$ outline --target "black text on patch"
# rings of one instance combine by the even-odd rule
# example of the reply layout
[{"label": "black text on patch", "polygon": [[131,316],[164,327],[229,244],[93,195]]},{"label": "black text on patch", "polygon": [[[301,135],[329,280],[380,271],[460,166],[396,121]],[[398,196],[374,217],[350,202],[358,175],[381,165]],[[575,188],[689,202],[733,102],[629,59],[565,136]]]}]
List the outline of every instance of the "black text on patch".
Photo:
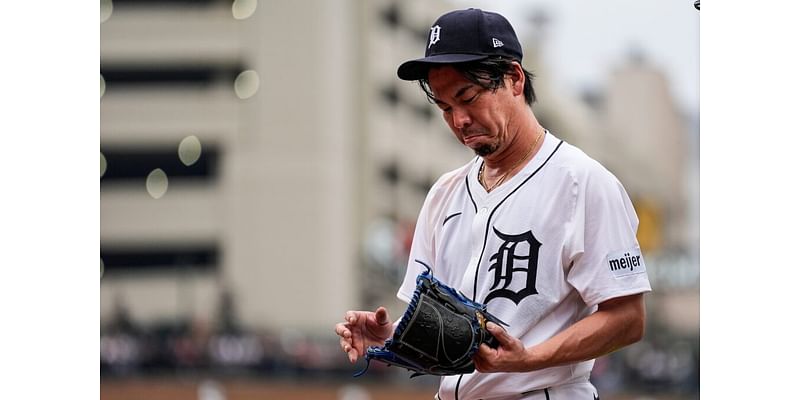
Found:
[{"label": "black text on patch", "polygon": [[630,275],[642,273],[646,272],[645,264],[639,248],[627,250],[609,254],[607,261],[608,266],[613,274],[617,278]]}]

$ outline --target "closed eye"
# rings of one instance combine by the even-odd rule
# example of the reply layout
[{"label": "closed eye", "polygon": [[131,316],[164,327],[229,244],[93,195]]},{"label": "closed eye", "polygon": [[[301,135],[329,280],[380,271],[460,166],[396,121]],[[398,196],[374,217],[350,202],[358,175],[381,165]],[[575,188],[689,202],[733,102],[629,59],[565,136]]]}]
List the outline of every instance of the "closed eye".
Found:
[{"label": "closed eye", "polygon": [[449,106],[442,102],[437,102],[437,105],[440,109],[441,110],[446,113],[451,111],[452,109],[453,108]]}]

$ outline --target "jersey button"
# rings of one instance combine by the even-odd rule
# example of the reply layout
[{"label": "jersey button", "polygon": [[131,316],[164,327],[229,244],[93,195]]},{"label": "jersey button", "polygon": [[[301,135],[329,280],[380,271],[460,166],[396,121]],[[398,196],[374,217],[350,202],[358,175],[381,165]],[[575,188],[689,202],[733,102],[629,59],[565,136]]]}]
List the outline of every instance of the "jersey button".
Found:
[{"label": "jersey button", "polygon": [[488,212],[488,208],[486,207],[482,207],[484,208],[481,208],[479,212],[480,212],[480,214],[484,215]]}]

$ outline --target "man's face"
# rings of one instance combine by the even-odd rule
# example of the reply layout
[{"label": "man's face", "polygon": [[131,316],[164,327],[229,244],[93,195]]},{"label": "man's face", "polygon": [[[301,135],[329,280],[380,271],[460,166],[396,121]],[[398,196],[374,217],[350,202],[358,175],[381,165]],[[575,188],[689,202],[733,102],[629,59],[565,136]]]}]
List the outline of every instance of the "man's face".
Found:
[{"label": "man's face", "polygon": [[442,111],[444,119],[459,141],[479,155],[483,157],[491,155],[502,149],[508,142],[509,124],[513,101],[507,78],[505,86],[493,91],[485,88],[468,80],[459,72],[451,66],[434,67],[429,70],[428,81],[435,98],[435,102]]}]

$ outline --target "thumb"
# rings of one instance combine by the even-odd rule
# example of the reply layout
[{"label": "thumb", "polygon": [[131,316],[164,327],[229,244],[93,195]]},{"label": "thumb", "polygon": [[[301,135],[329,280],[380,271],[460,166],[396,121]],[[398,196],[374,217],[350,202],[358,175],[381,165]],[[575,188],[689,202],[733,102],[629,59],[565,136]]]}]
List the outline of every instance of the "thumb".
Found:
[{"label": "thumb", "polygon": [[375,316],[376,322],[380,325],[385,325],[390,322],[389,321],[388,312],[385,308],[381,306],[376,309]]},{"label": "thumb", "polygon": [[487,322],[486,329],[502,344],[508,344],[513,342],[512,337],[508,334],[506,330],[501,327],[493,322]]}]

